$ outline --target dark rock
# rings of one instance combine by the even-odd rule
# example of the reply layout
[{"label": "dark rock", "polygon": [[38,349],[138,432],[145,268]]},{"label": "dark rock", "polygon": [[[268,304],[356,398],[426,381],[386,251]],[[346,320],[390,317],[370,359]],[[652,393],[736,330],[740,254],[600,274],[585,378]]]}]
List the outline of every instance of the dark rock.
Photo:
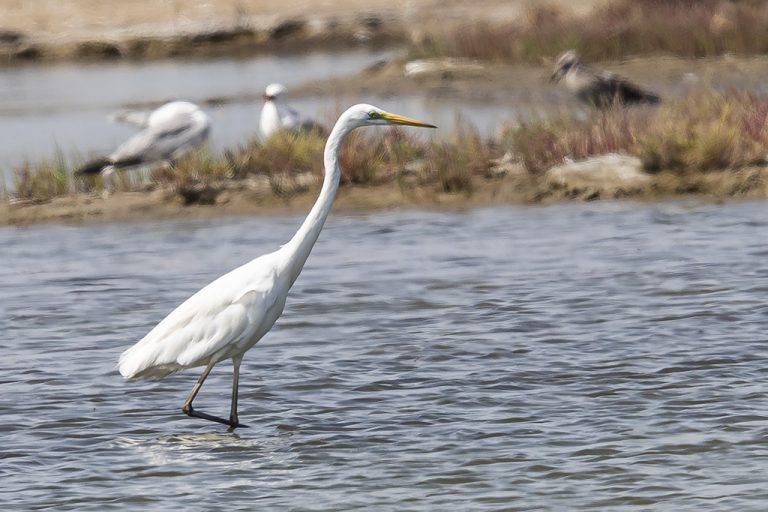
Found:
[{"label": "dark rock", "polygon": [[191,42],[196,43],[221,43],[233,41],[245,36],[251,36],[255,33],[253,30],[246,28],[236,28],[232,29],[222,29],[199,33],[195,34],[190,37]]},{"label": "dark rock", "polygon": [[382,18],[376,15],[372,14],[368,14],[361,17],[359,21],[365,28],[373,30],[379,29],[383,26],[383,22]]},{"label": "dark rock", "polygon": [[0,29],[0,44],[17,44],[21,42],[25,37],[23,33],[18,31],[5,29]]},{"label": "dark rock", "polygon": [[32,45],[28,45],[19,49],[13,53],[13,58],[19,60],[25,61],[29,61],[36,60],[42,57],[42,53],[40,49],[36,46]]},{"label": "dark rock", "polygon": [[304,30],[306,22],[302,20],[287,20],[280,23],[270,30],[269,35],[270,39],[275,40],[279,40],[289,36],[294,35]]},{"label": "dark rock", "polygon": [[217,197],[221,191],[220,189],[207,184],[196,183],[188,186],[182,186],[177,189],[177,193],[182,199],[184,205],[191,205],[195,204],[204,205],[212,205],[216,203]]},{"label": "dark rock", "polygon": [[76,57],[84,59],[113,59],[120,58],[122,54],[121,50],[117,44],[101,41],[87,41],[79,44],[76,49],[75,52]]}]

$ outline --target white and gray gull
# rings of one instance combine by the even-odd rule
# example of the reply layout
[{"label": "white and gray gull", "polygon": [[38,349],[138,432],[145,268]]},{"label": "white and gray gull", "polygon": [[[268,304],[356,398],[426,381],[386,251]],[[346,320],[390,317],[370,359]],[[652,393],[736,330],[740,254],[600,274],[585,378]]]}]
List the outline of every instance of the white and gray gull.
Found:
[{"label": "white and gray gull", "polygon": [[171,163],[192,149],[204,143],[210,134],[211,122],[210,117],[196,105],[185,101],[173,101],[153,110],[142,124],[144,128],[118,147],[115,151],[107,156],[90,161],[78,169],[75,174],[79,175],[103,173],[108,175],[115,170],[163,162]]},{"label": "white and gray gull", "polygon": [[287,88],[283,85],[276,82],[267,86],[263,96],[264,102],[260,118],[260,130],[264,140],[281,131],[294,132],[309,132],[314,131],[323,136],[328,132],[323,126],[312,120],[303,118],[297,111],[288,105],[286,100]]}]

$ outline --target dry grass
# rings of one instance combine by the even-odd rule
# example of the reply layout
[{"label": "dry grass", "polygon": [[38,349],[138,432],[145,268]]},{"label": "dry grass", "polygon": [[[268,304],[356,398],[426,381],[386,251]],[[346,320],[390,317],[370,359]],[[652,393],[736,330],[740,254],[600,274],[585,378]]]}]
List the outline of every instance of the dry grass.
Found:
[{"label": "dry grass", "polygon": [[627,109],[613,109],[606,111],[594,111],[589,119],[579,120],[566,115],[550,120],[536,120],[507,131],[502,138],[506,145],[513,148],[529,172],[533,174],[539,174],[560,163],[566,158],[580,160],[590,156],[623,151],[628,153],[634,146],[638,129],[644,126],[651,114],[647,111],[638,111]]},{"label": "dry grass", "polygon": [[53,158],[33,164],[26,162],[14,170],[14,185],[15,195],[18,199],[42,201],[48,200],[54,197],[71,193],[71,175],[61,151],[57,150]]},{"label": "dry grass", "polygon": [[185,156],[170,166],[162,166],[152,170],[152,180],[157,183],[171,187],[177,195],[181,197],[184,204],[214,204],[219,191],[218,184],[223,181],[234,178],[234,166],[229,159],[216,156],[206,149],[201,149]]},{"label": "dry grass", "polygon": [[660,110],[651,123],[638,128],[637,143],[632,151],[642,158],[645,166],[649,171],[668,170],[683,170],[704,171],[718,169],[732,169],[764,163],[768,144],[768,131],[766,125],[768,110],[768,98],[746,93],[725,94],[698,94],[666,106]]},{"label": "dry grass", "polygon": [[647,171],[699,172],[711,170],[736,169],[764,163],[768,146],[768,98],[746,93],[732,93],[724,94],[708,92],[695,94],[681,100],[665,102],[659,109],[618,109],[593,113],[589,119],[581,120],[566,116],[548,120],[538,120],[507,131],[503,138],[504,143],[514,149],[529,172],[539,174],[567,158],[580,160],[591,156],[614,152],[623,152],[640,157]]},{"label": "dry grass", "polygon": [[[687,183],[708,182],[706,178],[694,178],[712,171],[732,171],[735,180],[739,170],[765,165],[768,145],[768,96],[736,92],[722,94],[710,91],[663,103],[659,108],[619,108],[593,113],[586,119],[577,119],[565,112],[553,118],[534,120],[507,130],[498,139],[481,137],[477,132],[458,127],[445,139],[429,139],[397,129],[355,131],[342,146],[341,158],[341,186],[373,186],[396,182],[403,192],[414,189],[444,193],[471,193],[479,179],[493,179],[492,161],[510,151],[535,180],[553,166],[568,158],[578,160],[607,153],[620,152],[640,157],[647,172],[684,176]],[[252,176],[268,182],[274,195],[291,195],[304,191],[322,179],[324,140],[316,135],[281,134],[264,142],[254,141],[236,150],[215,154],[205,151],[191,154],[172,166],[155,169],[152,176],[154,184],[173,190],[187,204],[216,202],[218,193],[234,182],[247,182]],[[60,152],[57,157],[34,166],[26,165],[16,171],[15,196],[24,199],[44,200],[77,191],[101,189],[98,180],[73,182]],[[139,173],[129,171],[116,173],[118,189],[134,188],[143,180]],[[694,187],[685,192],[700,190]]]},{"label": "dry grass", "polygon": [[726,53],[743,54],[761,54],[768,51],[768,3],[757,0],[615,0],[596,8],[586,19],[575,18],[551,7],[532,6],[522,20],[497,24],[472,22],[455,27],[440,26],[428,32],[426,36],[412,43],[410,53],[415,57],[447,56],[519,62],[539,62],[544,58],[551,58],[566,49],[575,48],[588,60],[618,59],[629,55],[650,54],[669,54],[687,57],[715,56]]}]

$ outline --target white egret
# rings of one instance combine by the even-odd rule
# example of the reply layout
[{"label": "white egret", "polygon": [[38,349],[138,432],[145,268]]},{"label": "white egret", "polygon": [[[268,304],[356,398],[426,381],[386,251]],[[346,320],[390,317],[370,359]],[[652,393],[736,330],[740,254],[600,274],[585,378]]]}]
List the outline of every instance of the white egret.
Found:
[{"label": "white egret", "polygon": [[76,175],[103,173],[107,179],[117,169],[161,162],[172,162],[193,148],[200,145],[206,141],[210,133],[211,123],[209,116],[194,104],[183,101],[175,101],[166,104],[153,111],[143,122],[144,129],[129,139],[108,156],[90,161],[76,171]]},{"label": "white egret", "polygon": [[[290,241],[274,252],[263,255],[220,277],[193,295],[174,310],[141,340],[122,354],[118,365],[120,373],[128,379],[161,378],[183,369],[205,366],[204,370],[181,408],[185,414],[229,425],[230,430],[240,426],[237,409],[239,370],[243,355],[267,333],[282,313],[289,290],[299,275],[317,239],[329,213],[339,185],[340,174],[339,153],[342,140],[353,129],[369,125],[403,125],[435,128],[433,125],[384,111],[371,105],[359,104],[350,108],[341,115],[327,140],[324,153],[325,176],[319,196],[306,218]],[[196,411],[191,405],[214,364],[230,358],[233,363],[233,377],[230,416],[226,419]]]},{"label": "white egret", "polygon": [[273,83],[266,87],[264,95],[264,104],[262,108],[260,119],[260,131],[265,140],[275,133],[282,131],[297,132],[315,131],[322,135],[326,133],[324,128],[315,121],[307,119],[302,119],[299,113],[288,105],[285,99],[287,93],[287,89],[284,85],[277,83]]},{"label": "white egret", "polygon": [[595,72],[587,66],[582,63],[580,55],[574,50],[568,50],[559,56],[556,62],[554,71],[550,78],[550,82],[558,82],[564,77],[566,87],[570,90],[583,102],[599,108],[611,107],[617,103],[621,105],[636,104],[655,104],[661,101],[660,97],[623,78],[608,71]]}]

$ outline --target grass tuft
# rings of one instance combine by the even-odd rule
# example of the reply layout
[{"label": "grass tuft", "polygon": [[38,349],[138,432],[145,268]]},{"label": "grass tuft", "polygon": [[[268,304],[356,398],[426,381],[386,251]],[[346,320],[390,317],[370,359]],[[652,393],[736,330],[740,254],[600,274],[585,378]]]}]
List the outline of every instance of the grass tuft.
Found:
[{"label": "grass tuft", "polygon": [[70,173],[68,169],[62,152],[57,149],[54,157],[49,160],[44,160],[35,164],[25,162],[14,170],[14,196],[19,199],[42,201],[50,200],[55,197],[68,194],[71,188]]},{"label": "grass tuft", "polygon": [[[768,142],[768,97],[749,93],[704,91],[676,100],[672,99],[655,108],[627,108],[591,112],[587,118],[575,118],[566,112],[549,118],[540,118],[509,128],[497,138],[485,138],[459,121],[453,133],[442,139],[430,139],[399,129],[354,131],[343,145],[341,155],[341,186],[366,186],[397,182],[404,193],[410,188],[433,189],[443,193],[470,194],[478,180],[500,176],[498,162],[502,154],[521,164],[534,181],[551,168],[567,159],[579,160],[609,153],[623,153],[639,157],[647,171],[659,174],[657,185],[673,175],[675,184],[663,188],[687,193],[712,189],[715,179],[703,177],[711,171],[728,171],[736,178],[739,172],[766,165]],[[322,180],[324,140],[316,135],[281,134],[264,142],[255,140],[236,150],[218,154],[202,151],[189,155],[172,166],[156,169],[152,175],[155,182],[174,191],[187,203],[215,203],[219,192],[234,184],[235,188],[259,187],[278,196],[288,196],[305,191]],[[59,151],[55,159],[35,165],[27,164],[16,170],[15,194],[18,198],[43,200],[83,189],[80,182],[74,183]],[[754,186],[759,177],[750,174],[731,189],[740,194]],[[126,171],[116,173],[127,187],[141,178],[140,172]],[[717,191],[729,191],[728,183],[717,183]]]},{"label": "grass tuft", "polygon": [[473,23],[450,27],[440,26],[411,44],[410,52],[413,57],[462,57],[486,60],[536,63],[555,56],[566,49],[575,48],[588,60],[606,60],[641,54],[669,54],[687,57],[717,56],[727,53],[742,54],[762,54],[768,51],[768,4],[759,0],[724,1],[720,0],[615,0],[597,7],[583,18],[575,17],[550,6],[532,6],[520,21],[501,23]]}]

